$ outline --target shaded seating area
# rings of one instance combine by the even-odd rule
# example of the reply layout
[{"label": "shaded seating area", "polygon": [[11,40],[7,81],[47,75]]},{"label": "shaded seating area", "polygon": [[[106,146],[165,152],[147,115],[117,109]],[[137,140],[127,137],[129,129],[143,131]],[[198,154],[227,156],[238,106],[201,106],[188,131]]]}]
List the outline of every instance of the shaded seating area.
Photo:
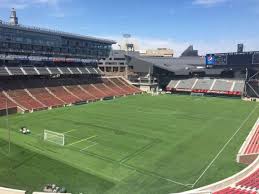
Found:
[{"label": "shaded seating area", "polygon": [[122,78],[118,77],[112,78],[104,78],[92,76],[87,77],[54,78],[44,79],[39,78],[29,79],[5,80],[0,87],[0,110],[9,107],[18,107],[24,111],[32,111],[63,106],[74,104],[82,103],[86,103],[92,101],[101,100],[107,98],[111,98],[139,93],[142,93],[139,89],[131,85]]}]

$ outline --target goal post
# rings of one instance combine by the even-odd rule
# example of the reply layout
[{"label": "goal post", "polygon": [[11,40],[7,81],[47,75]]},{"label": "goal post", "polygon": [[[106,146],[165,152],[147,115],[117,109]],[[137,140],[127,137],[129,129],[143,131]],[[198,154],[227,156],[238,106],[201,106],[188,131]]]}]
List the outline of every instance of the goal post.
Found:
[{"label": "goal post", "polygon": [[66,145],[65,144],[65,135],[62,133],[60,133],[48,130],[44,130],[44,141],[46,141],[62,146]]}]

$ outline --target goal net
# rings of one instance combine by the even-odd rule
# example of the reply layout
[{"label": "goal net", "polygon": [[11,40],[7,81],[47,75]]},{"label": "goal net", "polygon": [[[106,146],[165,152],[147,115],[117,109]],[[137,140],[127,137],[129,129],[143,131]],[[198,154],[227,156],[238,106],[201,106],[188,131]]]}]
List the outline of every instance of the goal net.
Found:
[{"label": "goal net", "polygon": [[53,131],[45,130],[44,131],[44,141],[46,141],[59,145],[64,146],[65,144],[65,137],[63,133],[58,133]]}]

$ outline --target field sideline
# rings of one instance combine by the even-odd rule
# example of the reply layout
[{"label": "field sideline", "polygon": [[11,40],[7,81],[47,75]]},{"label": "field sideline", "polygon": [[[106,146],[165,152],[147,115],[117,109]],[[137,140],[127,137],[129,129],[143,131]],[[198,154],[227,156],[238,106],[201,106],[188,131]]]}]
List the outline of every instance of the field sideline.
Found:
[{"label": "field sideline", "polygon": [[[105,193],[110,194],[123,193],[159,193],[164,194],[172,192],[177,192],[190,189],[190,185],[195,184],[196,188],[222,179],[242,170],[245,166],[237,164],[235,160],[238,151],[259,115],[259,109],[255,102],[245,102],[238,99],[215,98],[209,97],[174,96],[169,95],[157,96],[139,95],[85,105],[62,108],[46,111],[37,112],[30,114],[9,116],[9,123],[11,130],[11,154],[7,154],[8,146],[7,142],[8,136],[6,128],[6,117],[0,117],[0,179],[0,185],[10,187],[32,191],[41,190],[43,185],[49,183],[62,184],[75,194],[80,193]],[[65,134],[65,146],[63,147],[43,141],[43,129],[45,129]],[[27,136],[20,134],[18,129],[24,125],[32,131],[31,135]]]}]

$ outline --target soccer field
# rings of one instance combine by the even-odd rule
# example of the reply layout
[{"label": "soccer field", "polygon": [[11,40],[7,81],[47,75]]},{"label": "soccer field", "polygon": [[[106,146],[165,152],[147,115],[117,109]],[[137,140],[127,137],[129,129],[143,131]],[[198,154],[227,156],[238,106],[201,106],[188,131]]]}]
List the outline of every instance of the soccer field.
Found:
[{"label": "soccer field", "polygon": [[[235,162],[237,152],[257,119],[259,115],[259,109],[255,102],[246,102],[236,99],[164,95],[158,96],[139,95],[85,105],[62,108],[28,114],[9,116],[9,124],[11,131],[11,153],[8,155],[8,135],[5,116],[0,118],[0,185],[31,191],[40,190],[46,183],[53,183],[64,186],[71,192],[75,194],[82,193],[132,194],[159,193],[163,194],[188,190],[192,185],[196,188],[225,178],[241,170],[246,167]],[[61,133],[65,135],[65,146],[60,146],[43,140],[43,133],[44,129]],[[21,135],[19,130],[24,125],[32,131],[32,135]]]}]

